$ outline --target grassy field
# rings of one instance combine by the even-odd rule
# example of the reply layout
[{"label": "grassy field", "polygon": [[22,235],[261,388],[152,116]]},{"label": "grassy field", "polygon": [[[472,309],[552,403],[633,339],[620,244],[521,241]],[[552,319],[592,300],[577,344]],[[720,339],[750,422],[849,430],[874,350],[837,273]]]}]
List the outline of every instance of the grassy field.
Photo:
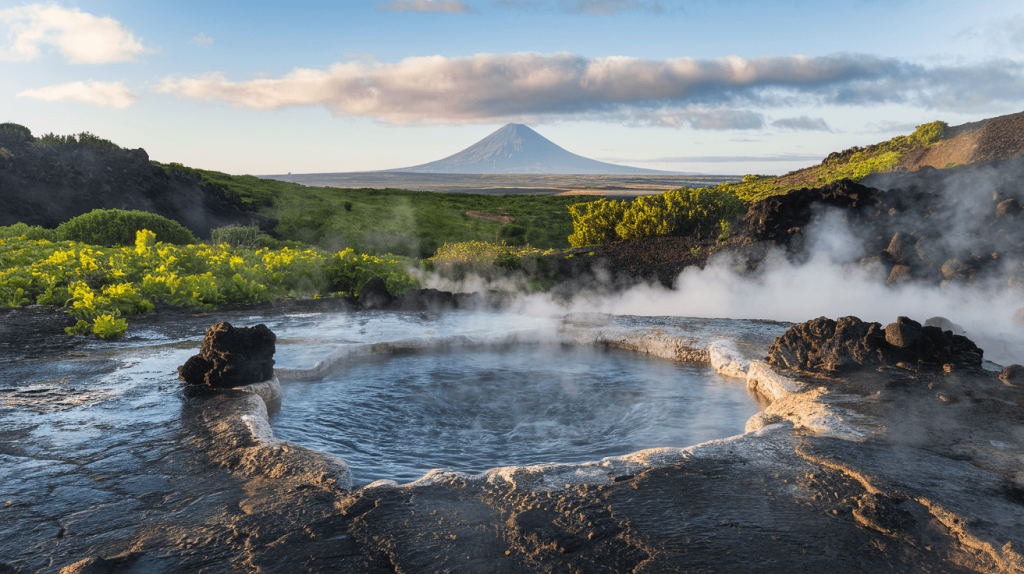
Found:
[{"label": "grassy field", "polygon": [[572,219],[567,206],[592,200],[586,196],[489,195],[425,192],[391,189],[352,189],[302,186],[298,184],[189,168],[176,164],[157,164],[165,169],[196,174],[232,198],[265,215],[280,220],[275,231],[288,240],[299,241],[333,251],[349,247],[360,253],[392,254],[424,258],[430,257],[445,243],[472,241],[504,241],[510,245],[529,245],[543,249],[565,249],[569,247],[568,236],[573,233]]}]

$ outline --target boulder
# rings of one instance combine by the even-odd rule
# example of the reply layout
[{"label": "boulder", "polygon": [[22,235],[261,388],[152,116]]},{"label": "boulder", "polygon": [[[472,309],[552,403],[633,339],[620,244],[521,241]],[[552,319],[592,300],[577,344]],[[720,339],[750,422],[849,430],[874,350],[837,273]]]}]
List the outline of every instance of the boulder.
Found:
[{"label": "boulder", "polygon": [[887,279],[886,284],[889,286],[896,286],[908,282],[911,278],[911,273],[910,266],[899,264],[893,267]]},{"label": "boulder", "polygon": [[968,269],[964,263],[957,259],[949,259],[941,266],[941,273],[946,280],[951,280],[963,275]]},{"label": "boulder", "polygon": [[892,257],[894,261],[907,261],[913,251],[913,247],[912,238],[908,235],[898,231],[892,238],[888,246],[885,251]]},{"label": "boulder", "polygon": [[1022,210],[1021,206],[1016,199],[1010,198],[1011,199],[1006,199],[999,202],[996,207],[996,217],[1013,217],[1019,214]]},{"label": "boulder", "polygon": [[948,364],[970,367],[980,366],[983,353],[973,342],[963,336],[931,326],[923,326],[903,316],[883,329],[879,323],[867,323],[856,317],[843,317],[837,320],[821,317],[791,327],[770,346],[766,360],[772,366],[780,369],[831,372],[849,371],[864,367],[894,366],[900,364],[922,370],[939,370]]},{"label": "boulder", "polygon": [[906,349],[914,347],[920,341],[921,335],[922,324],[904,317],[899,317],[897,321],[886,326],[885,330],[885,338],[886,342],[893,346]]},{"label": "boulder", "polygon": [[1024,387],[1024,366],[1017,364],[1013,364],[1004,368],[999,375],[999,379],[1008,386],[1017,387]]},{"label": "boulder", "polygon": [[362,308],[367,310],[376,309],[382,309],[386,308],[394,301],[394,297],[388,292],[384,279],[378,276],[370,279],[363,285],[358,298],[358,303]]},{"label": "boulder", "polygon": [[232,388],[273,379],[273,371],[276,336],[263,323],[252,327],[233,327],[230,323],[220,322],[208,328],[199,353],[189,358],[184,365],[178,367],[179,378],[188,386],[198,388]]},{"label": "boulder", "polygon": [[944,331],[948,331],[958,335],[965,335],[966,331],[963,327],[955,323],[944,317],[937,316],[928,319],[925,321],[924,326],[928,326],[940,328]]}]

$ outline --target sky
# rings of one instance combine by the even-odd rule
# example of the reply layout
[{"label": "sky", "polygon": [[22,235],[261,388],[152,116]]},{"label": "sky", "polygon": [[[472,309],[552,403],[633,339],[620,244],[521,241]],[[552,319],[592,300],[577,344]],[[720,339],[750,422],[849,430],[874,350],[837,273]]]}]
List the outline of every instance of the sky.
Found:
[{"label": "sky", "polygon": [[120,0],[38,3],[0,1],[0,120],[26,125],[35,135],[91,132],[127,148],[145,148],[152,159],[238,174],[324,173],[389,169],[429,162],[456,153],[509,122],[525,123],[567,150],[593,159],[646,168],[714,174],[779,174],[816,163],[832,152],[908,134],[919,124],[941,119],[952,125],[1024,110],[1024,9],[1018,1],[848,0],[844,2],[715,0],[431,0],[240,2],[183,0],[157,3]]}]

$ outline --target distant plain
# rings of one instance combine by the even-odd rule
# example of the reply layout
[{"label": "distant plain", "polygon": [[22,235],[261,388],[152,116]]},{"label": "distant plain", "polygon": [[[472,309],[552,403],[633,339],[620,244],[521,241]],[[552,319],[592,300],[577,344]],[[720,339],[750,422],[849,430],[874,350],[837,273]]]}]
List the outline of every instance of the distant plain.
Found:
[{"label": "distant plain", "polygon": [[548,195],[592,195],[618,199],[657,194],[682,187],[704,187],[742,180],[742,176],[716,175],[613,175],[501,174],[445,174],[378,171],[336,173],[268,175],[259,177],[318,187],[397,189],[423,191],[496,195],[513,194]]}]

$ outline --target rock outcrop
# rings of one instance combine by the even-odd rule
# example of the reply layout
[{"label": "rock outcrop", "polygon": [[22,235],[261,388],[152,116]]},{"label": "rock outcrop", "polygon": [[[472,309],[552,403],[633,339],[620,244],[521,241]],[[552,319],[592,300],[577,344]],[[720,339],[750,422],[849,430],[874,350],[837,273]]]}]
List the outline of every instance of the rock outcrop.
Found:
[{"label": "rock outcrop", "polygon": [[178,367],[179,377],[187,385],[194,388],[232,388],[269,380],[275,375],[273,371],[276,336],[263,323],[252,327],[235,328],[230,323],[220,322],[208,328],[199,354],[189,358],[184,365]]},{"label": "rock outcrop", "polygon": [[917,322],[903,317],[883,328],[879,323],[869,323],[852,316],[834,320],[823,317],[795,325],[773,343],[768,352],[767,363],[778,369],[829,372],[850,371],[865,367],[900,366],[914,370],[938,370],[946,366],[975,367],[981,364],[983,351],[967,338],[932,326],[923,326]]}]

